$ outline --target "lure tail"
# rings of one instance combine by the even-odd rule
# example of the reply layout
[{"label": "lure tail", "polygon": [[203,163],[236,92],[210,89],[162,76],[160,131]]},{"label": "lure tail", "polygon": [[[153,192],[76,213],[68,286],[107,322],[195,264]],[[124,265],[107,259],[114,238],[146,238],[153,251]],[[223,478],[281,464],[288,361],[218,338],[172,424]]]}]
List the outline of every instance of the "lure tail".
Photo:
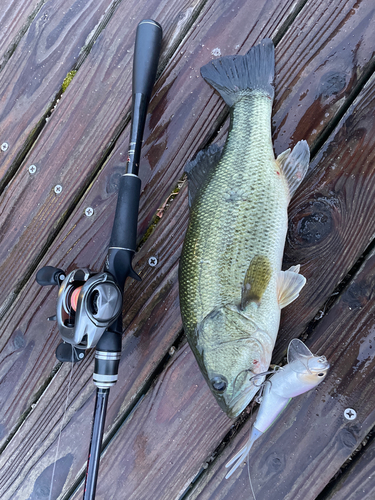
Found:
[{"label": "lure tail", "polygon": [[201,68],[201,75],[209,84],[217,90],[228,105],[232,106],[244,96],[248,95],[254,92],[258,92],[266,95],[273,100],[274,96],[274,90],[273,86],[275,62],[274,59],[274,46],[272,40],[266,38],[248,51],[246,55],[226,56],[212,61]]},{"label": "lure tail", "polygon": [[224,466],[227,468],[233,466],[224,478],[228,479],[234,473],[241,464],[246,459],[253,444],[263,433],[253,426],[251,432],[249,439],[244,447]]}]

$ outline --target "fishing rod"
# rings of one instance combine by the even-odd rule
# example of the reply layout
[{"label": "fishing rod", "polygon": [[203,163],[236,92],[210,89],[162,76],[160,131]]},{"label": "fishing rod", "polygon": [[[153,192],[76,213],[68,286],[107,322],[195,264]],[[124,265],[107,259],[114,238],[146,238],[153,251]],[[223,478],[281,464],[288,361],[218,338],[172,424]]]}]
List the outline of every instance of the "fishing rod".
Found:
[{"label": "fishing rod", "polygon": [[56,358],[62,362],[78,362],[84,358],[87,349],[96,347],[93,380],[97,388],[90,447],[87,465],[83,500],[93,500],[95,496],[107,405],[110,388],[117,382],[122,346],[122,310],[124,285],[127,277],[141,280],[132,267],[132,259],[136,250],[137,224],[141,182],[138,173],[142,141],[148,105],[155,80],[160,52],[162,36],[162,27],[154,20],[143,20],[138,25],[136,34],[133,65],[132,98],[132,118],[128,156],[124,174],[121,176],[115,216],[110,241],[103,272],[95,273],[85,268],[76,269],[67,274],[59,268],[48,266],[41,268],[36,275],[37,282],[42,286],[55,285],[59,287],[57,303],[57,315],[48,319],[56,319],[63,342],[56,348]]}]

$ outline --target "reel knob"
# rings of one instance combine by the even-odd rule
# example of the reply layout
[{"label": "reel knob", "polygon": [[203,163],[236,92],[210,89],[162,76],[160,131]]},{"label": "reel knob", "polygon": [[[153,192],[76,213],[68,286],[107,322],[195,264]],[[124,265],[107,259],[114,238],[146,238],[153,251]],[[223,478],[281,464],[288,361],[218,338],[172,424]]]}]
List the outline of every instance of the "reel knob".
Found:
[{"label": "reel knob", "polygon": [[37,272],[36,279],[37,283],[42,286],[49,286],[60,285],[65,278],[65,273],[61,269],[51,266],[44,266]]}]

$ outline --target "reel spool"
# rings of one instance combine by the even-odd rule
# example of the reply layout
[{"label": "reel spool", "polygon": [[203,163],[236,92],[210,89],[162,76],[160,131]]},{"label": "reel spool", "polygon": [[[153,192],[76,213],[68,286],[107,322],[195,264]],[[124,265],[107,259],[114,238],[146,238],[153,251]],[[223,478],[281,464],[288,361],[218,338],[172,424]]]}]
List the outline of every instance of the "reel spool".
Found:
[{"label": "reel spool", "polygon": [[59,345],[56,351],[57,358],[61,361],[72,361],[72,349],[73,347],[75,361],[83,359],[82,352],[95,346],[105,331],[120,315],[122,306],[122,293],[111,274],[106,272],[98,273],[91,273],[88,269],[82,268],[74,270],[67,275],[59,269],[47,265],[37,273],[37,282],[43,286],[50,285],[59,285],[56,318],[60,334],[64,343]]}]

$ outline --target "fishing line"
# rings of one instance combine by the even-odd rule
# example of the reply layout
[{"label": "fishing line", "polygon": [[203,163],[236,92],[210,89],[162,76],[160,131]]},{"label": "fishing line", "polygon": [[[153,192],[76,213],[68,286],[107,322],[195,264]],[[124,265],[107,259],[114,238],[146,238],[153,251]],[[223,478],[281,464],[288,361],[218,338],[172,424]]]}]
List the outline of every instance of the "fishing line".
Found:
[{"label": "fishing line", "polygon": [[254,500],[256,500],[256,498],[252,483],[250,473],[250,467],[249,463],[250,461],[250,457],[248,457],[247,464],[247,468],[249,481],[252,493]]},{"label": "fishing line", "polygon": [[[252,483],[250,472],[250,456],[248,453],[247,460],[247,467],[248,475],[250,486],[254,500],[256,500],[255,494]],[[251,418],[254,408],[254,404],[251,408],[250,417]]]},{"label": "fishing line", "polygon": [[67,412],[68,404],[70,393],[70,389],[73,375],[74,367],[74,357],[76,348],[72,345],[72,354],[71,367],[68,384],[67,390],[67,394],[65,402],[64,410],[60,425],[60,428],[58,437],[56,450],[52,473],[51,481],[50,486],[50,490],[48,500],[52,500],[52,491],[54,478],[56,470],[56,465],[58,457],[60,446],[62,432],[65,422]]}]

